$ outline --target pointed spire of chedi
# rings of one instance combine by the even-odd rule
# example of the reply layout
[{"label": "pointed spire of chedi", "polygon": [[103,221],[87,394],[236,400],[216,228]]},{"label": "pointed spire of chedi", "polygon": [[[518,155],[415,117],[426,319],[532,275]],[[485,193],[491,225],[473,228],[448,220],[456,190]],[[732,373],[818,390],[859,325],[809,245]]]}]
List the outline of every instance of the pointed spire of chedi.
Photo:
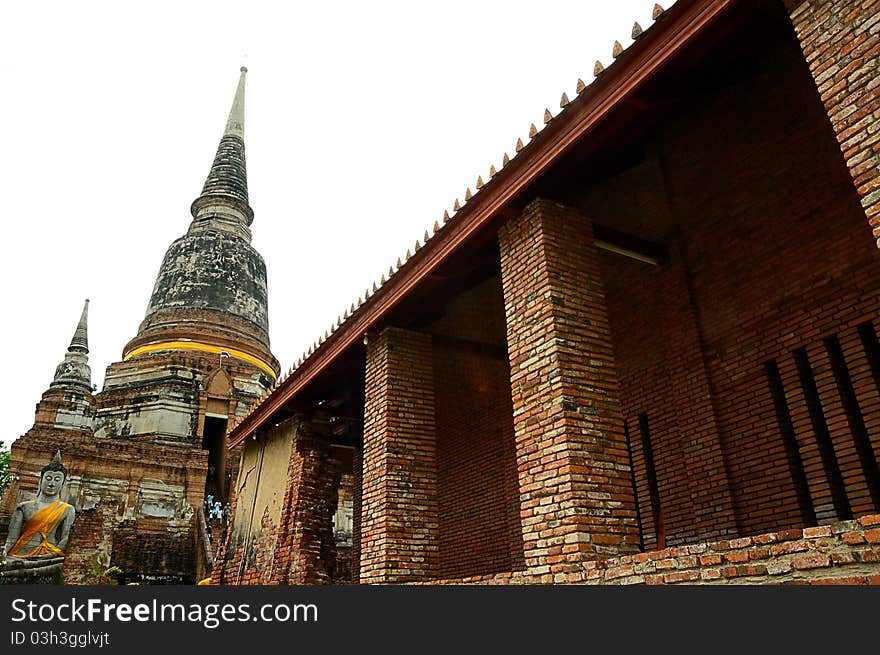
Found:
[{"label": "pointed spire of chedi", "polygon": [[92,393],[91,372],[88,362],[88,351],[87,324],[89,300],[86,298],[79,322],[75,330],[66,354],[63,361],[56,368],[55,375],[50,387],[61,387],[74,389],[88,393]]},{"label": "pointed spire of chedi", "polygon": [[240,69],[240,77],[227,122],[224,136],[237,136],[243,140],[244,136],[244,98],[245,76],[248,71],[243,65]]},{"label": "pointed spire of chedi", "polygon": [[249,204],[245,155],[244,132],[245,76],[248,69],[241,67],[239,81],[224,131],[211,168],[201,193],[192,204],[191,211],[194,220],[192,229],[207,227],[214,227],[240,233],[246,238],[250,238],[248,227],[253,222],[254,213]]},{"label": "pointed spire of chedi", "polygon": [[82,349],[87,355],[88,351],[88,339],[87,330],[88,314],[89,300],[86,298],[83,308],[80,319],[70,343],[69,350],[76,348]]},{"label": "pointed spire of chedi", "polygon": [[125,346],[123,360],[163,351],[192,350],[215,354],[225,350],[235,359],[252,364],[274,379],[280,368],[269,347],[266,267],[263,259],[251,244],[251,225],[254,214],[249,204],[244,143],[244,97],[246,68],[242,67],[231,109],[211,168],[201,193],[191,205],[192,221],[186,234],[174,241],[168,249],[157,276],[146,314],[136,337]]}]

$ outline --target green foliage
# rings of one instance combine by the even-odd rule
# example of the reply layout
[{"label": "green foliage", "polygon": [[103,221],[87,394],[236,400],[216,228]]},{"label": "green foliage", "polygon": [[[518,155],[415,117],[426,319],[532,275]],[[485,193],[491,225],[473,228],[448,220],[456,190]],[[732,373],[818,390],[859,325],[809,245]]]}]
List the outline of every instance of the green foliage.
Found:
[{"label": "green foliage", "polygon": [[115,585],[119,584],[118,579],[122,574],[122,570],[116,566],[109,566],[109,555],[98,553],[89,563],[89,574],[83,584],[98,585]]},{"label": "green foliage", "polygon": [[100,577],[100,583],[105,584],[114,585],[119,584],[118,580],[122,574],[122,570],[117,566],[112,566],[105,570]]},{"label": "green foliage", "polygon": [[10,481],[9,465],[10,451],[5,448],[5,444],[0,440],[0,498],[2,498],[3,494],[8,486]]}]

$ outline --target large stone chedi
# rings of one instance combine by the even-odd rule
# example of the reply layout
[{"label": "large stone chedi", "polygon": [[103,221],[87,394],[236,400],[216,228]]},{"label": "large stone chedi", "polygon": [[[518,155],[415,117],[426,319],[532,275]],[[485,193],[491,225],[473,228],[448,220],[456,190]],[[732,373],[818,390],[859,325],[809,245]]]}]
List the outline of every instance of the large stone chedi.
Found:
[{"label": "large stone chedi", "polygon": [[232,107],[207,180],[191,207],[192,219],[187,232],[171,244],[161,264],[143,320],[135,337],[124,347],[121,360],[108,366],[103,391],[93,395],[86,356],[85,310],[70,347],[39,407],[34,428],[13,444],[11,454],[13,482],[0,507],[0,540],[15,505],[33,496],[41,467],[60,447],[72,473],[67,485],[70,500],[79,518],[71,534],[63,574],[67,582],[89,582],[89,572],[105,566],[118,566],[124,581],[193,582],[210,564],[211,552],[199,527],[199,510],[207,494],[225,503],[238,468],[237,453],[227,456],[225,434],[229,421],[241,416],[273,383],[280,368],[269,346],[266,266],[250,242],[253,213],[249,203],[244,148],[244,94],[246,69],[242,68]]},{"label": "large stone chedi", "polygon": [[244,139],[244,85],[246,69],[243,68],[233,106],[213,164],[200,196],[193,203],[191,209],[193,220],[187,233],[172,244],[166,254],[157,278],[145,317],[137,336],[125,347],[125,359],[170,348],[192,350],[217,354],[224,348],[235,357],[251,363],[274,379],[279,367],[269,351],[266,268],[261,255],[250,245],[253,214],[248,198]]},{"label": "large stone chedi", "polygon": [[[188,232],[170,246],[161,265],[144,319],[136,336],[124,348],[123,361],[110,367],[98,413],[98,435],[115,436],[150,435],[168,442],[189,441],[215,441],[222,426],[206,419],[224,421],[236,413],[240,413],[274,381],[279,367],[269,348],[266,270],[262,256],[250,245],[253,210],[249,206],[243,134],[245,69],[243,68],[224,134],[201,194],[191,205],[192,219]],[[224,497],[226,480],[218,475],[216,492]],[[210,462],[219,471],[220,462]]]}]

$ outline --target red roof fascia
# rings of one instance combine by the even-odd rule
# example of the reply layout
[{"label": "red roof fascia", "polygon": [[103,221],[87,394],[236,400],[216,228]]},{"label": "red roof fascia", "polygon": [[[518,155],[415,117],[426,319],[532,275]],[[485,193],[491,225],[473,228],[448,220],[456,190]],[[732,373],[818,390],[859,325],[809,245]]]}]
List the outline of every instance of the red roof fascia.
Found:
[{"label": "red roof fascia", "polygon": [[344,352],[378,324],[385,315],[414,288],[429,276],[466,241],[492,221],[500,211],[532,184],[569,149],[600,123],[612,110],[679,53],[693,38],[735,4],[737,0],[680,0],[642,38],[624,51],[624,55],[609,68],[562,112],[475,195],[449,223],[347,321],[289,378],[237,425],[228,435],[228,447],[235,447],[293,398]]}]

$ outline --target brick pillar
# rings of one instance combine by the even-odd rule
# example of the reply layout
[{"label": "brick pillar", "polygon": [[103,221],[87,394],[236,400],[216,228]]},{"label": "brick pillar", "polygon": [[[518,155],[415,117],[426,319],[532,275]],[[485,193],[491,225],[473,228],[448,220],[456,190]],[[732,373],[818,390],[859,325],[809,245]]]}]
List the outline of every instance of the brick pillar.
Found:
[{"label": "brick pillar", "polygon": [[880,97],[876,87],[880,69],[880,0],[810,0],[798,4],[791,12],[791,20],[837,138],[875,237],[880,247],[880,132],[877,128],[877,121],[880,116]]},{"label": "brick pillar", "polygon": [[428,579],[437,576],[438,532],[437,487],[432,350],[430,335],[388,327],[368,344],[366,366],[364,439],[362,485],[360,563],[360,579],[362,583],[395,583]]},{"label": "brick pillar", "polygon": [[597,254],[593,242],[591,222],[565,207],[540,199],[530,204],[521,216],[507,223],[499,233],[519,479],[525,565],[537,573],[561,572],[567,560],[636,551],[639,537],[609,324]]},{"label": "brick pillar", "polygon": [[283,522],[284,535],[279,546],[280,550],[289,552],[289,566],[286,579],[280,581],[289,584],[327,584],[331,582],[331,574],[335,561],[335,541],[332,528],[332,518],[336,510],[336,498],[339,476],[338,464],[331,457],[329,438],[321,428],[322,423],[300,420],[293,440],[289,468],[289,498]]}]

